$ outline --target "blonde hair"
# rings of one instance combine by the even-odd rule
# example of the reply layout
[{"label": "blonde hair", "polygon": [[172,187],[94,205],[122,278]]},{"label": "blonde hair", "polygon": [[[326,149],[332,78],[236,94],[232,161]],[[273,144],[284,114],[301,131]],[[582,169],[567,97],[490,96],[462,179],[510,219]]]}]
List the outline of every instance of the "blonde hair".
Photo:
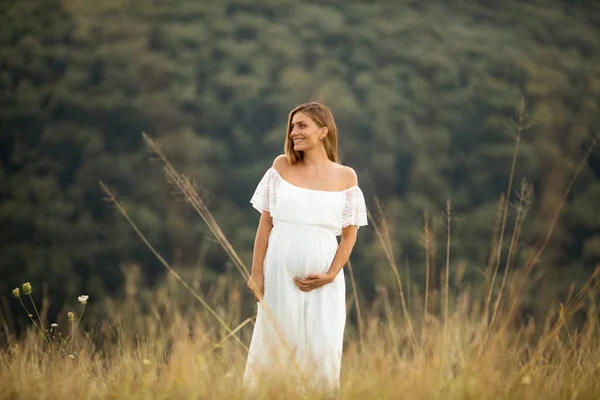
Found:
[{"label": "blonde hair", "polygon": [[320,128],[324,127],[328,127],[328,132],[323,141],[328,158],[332,161],[337,163],[339,162],[338,153],[338,131],[332,114],[328,108],[324,105],[316,102],[308,102],[300,105],[294,108],[289,114],[284,148],[284,152],[290,164],[294,164],[303,159],[303,153],[293,150],[293,143],[290,137],[292,120],[294,116],[297,112],[302,112],[308,115]]}]

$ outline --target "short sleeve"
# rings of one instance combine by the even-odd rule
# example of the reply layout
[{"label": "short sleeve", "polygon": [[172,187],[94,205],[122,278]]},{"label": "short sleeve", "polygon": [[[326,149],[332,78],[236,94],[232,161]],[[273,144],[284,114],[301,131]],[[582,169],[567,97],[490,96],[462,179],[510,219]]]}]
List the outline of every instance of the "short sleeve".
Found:
[{"label": "short sleeve", "polygon": [[346,227],[350,225],[363,226],[367,225],[367,219],[366,206],[363,193],[359,187],[357,186],[349,189],[345,192],[345,197],[344,206],[342,214],[342,227]]},{"label": "short sleeve", "polygon": [[279,176],[274,169],[273,167],[269,168],[260,181],[250,201],[253,207],[260,212],[266,211],[271,212],[275,205],[277,189],[279,181]]}]

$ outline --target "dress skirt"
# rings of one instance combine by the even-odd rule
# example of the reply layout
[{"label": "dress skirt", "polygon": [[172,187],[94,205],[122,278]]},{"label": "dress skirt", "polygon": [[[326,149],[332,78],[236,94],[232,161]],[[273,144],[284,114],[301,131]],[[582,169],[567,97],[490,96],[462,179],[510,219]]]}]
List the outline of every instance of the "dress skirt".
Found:
[{"label": "dress skirt", "polygon": [[333,282],[308,292],[301,291],[294,282],[294,277],[302,278],[308,273],[327,273],[335,256],[338,245],[335,228],[278,220],[274,218],[263,265],[264,283],[264,298],[258,305],[258,311],[249,351],[244,377],[244,386],[250,390],[258,389],[264,380],[280,377],[297,379],[299,384],[306,381],[313,389],[336,390],[339,386],[343,339],[346,315],[345,302],[345,284],[343,272],[338,273]]}]

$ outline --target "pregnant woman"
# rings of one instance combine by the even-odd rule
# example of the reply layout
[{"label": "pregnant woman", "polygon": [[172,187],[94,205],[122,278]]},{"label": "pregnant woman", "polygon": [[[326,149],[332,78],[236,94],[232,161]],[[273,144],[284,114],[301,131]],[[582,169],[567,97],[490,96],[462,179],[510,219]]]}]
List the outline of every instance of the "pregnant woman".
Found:
[{"label": "pregnant woman", "polygon": [[258,302],[258,312],[248,356],[244,377],[244,386],[251,391],[259,389],[261,381],[291,376],[300,379],[296,382],[317,390],[334,392],[338,389],[346,311],[344,274],[339,272],[348,260],[355,243],[358,227],[367,224],[365,203],[354,170],[338,163],[337,129],[331,112],[324,105],[312,102],[300,105],[290,112],[285,142],[285,154],[277,157],[260,182],[250,202],[261,214],[254,246],[252,270],[248,283]]}]

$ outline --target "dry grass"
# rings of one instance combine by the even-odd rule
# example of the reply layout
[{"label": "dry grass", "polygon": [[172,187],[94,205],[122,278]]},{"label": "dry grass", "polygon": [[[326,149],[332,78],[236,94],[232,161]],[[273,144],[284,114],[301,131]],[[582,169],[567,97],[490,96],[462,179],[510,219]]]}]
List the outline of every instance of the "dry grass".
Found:
[{"label": "dry grass", "polygon": [[[490,331],[484,350],[480,353],[480,344],[485,335],[481,312],[473,310],[474,299],[466,292],[451,300],[448,322],[431,316],[424,322],[414,319],[421,342],[415,344],[411,332],[404,323],[398,297],[381,295],[375,305],[365,315],[365,331],[361,346],[355,331],[349,328],[343,361],[340,397],[346,399],[380,398],[437,399],[509,399],[600,398],[600,334],[595,305],[589,286],[578,298],[590,307],[590,316],[578,330],[570,327],[569,312],[557,310],[548,320],[539,335],[532,320],[526,326]],[[189,296],[183,296],[174,279],[169,284],[152,293],[131,292],[127,301],[119,304],[107,302],[107,319],[97,330],[88,333],[89,339],[78,331],[72,358],[68,357],[69,340],[51,336],[53,347],[49,349],[42,338],[33,331],[0,353],[0,399],[97,399],[112,398],[135,399],[158,398],[242,398],[241,383],[246,351],[233,340],[222,341],[228,331],[215,323],[212,314],[201,310],[187,311],[181,306]],[[222,280],[208,299],[222,316],[237,315],[249,296],[242,296],[234,280]],[[274,384],[265,388],[264,398],[296,398],[290,386]],[[248,342],[251,329],[249,324],[240,330],[242,341]],[[426,335],[419,335],[426,324]]]},{"label": "dry grass", "polygon": [[[393,252],[389,226],[380,209],[370,219],[388,263],[375,268],[387,268],[396,281],[394,286],[379,285],[373,305],[361,304],[351,268],[347,311],[355,313],[358,330],[348,326],[342,368],[340,399],[600,399],[600,334],[596,296],[600,275],[598,270],[587,283],[554,308],[544,321],[522,321],[518,314],[528,277],[548,240],[535,253],[535,258],[522,266],[515,265],[517,244],[530,199],[530,189],[524,184],[516,203],[517,215],[508,243],[503,242],[511,190],[501,204],[501,225],[494,241],[486,278],[487,290],[480,296],[468,288],[457,291],[449,283],[452,266],[450,252],[452,208],[449,202],[446,208],[447,237],[436,239],[445,244],[446,252],[443,289],[440,312],[427,311],[436,297],[426,288],[420,296],[409,296]],[[135,399],[157,398],[226,399],[243,398],[241,382],[253,318],[243,316],[244,305],[252,296],[243,295],[247,269],[188,180],[176,172],[146,135],[148,142],[164,161],[168,178],[200,214],[243,277],[223,276],[208,294],[202,294],[157,253],[157,257],[169,272],[168,283],[152,292],[137,289],[138,267],[127,269],[125,299],[121,302],[106,301],[106,319],[90,331],[84,332],[81,326],[41,335],[34,327],[23,338],[10,337],[9,345],[0,351],[0,399],[99,399],[112,398]],[[260,397],[290,399],[300,397],[284,380],[266,384]],[[107,195],[153,252],[152,246],[130,218],[113,191],[104,185]],[[431,231],[426,227],[425,254],[430,254]],[[503,271],[500,266],[502,248],[508,249]],[[189,298],[195,298],[202,308],[190,307]],[[321,398],[309,390],[302,398]],[[36,324],[47,326],[38,318]],[[515,165],[513,161],[510,189]]]}]

